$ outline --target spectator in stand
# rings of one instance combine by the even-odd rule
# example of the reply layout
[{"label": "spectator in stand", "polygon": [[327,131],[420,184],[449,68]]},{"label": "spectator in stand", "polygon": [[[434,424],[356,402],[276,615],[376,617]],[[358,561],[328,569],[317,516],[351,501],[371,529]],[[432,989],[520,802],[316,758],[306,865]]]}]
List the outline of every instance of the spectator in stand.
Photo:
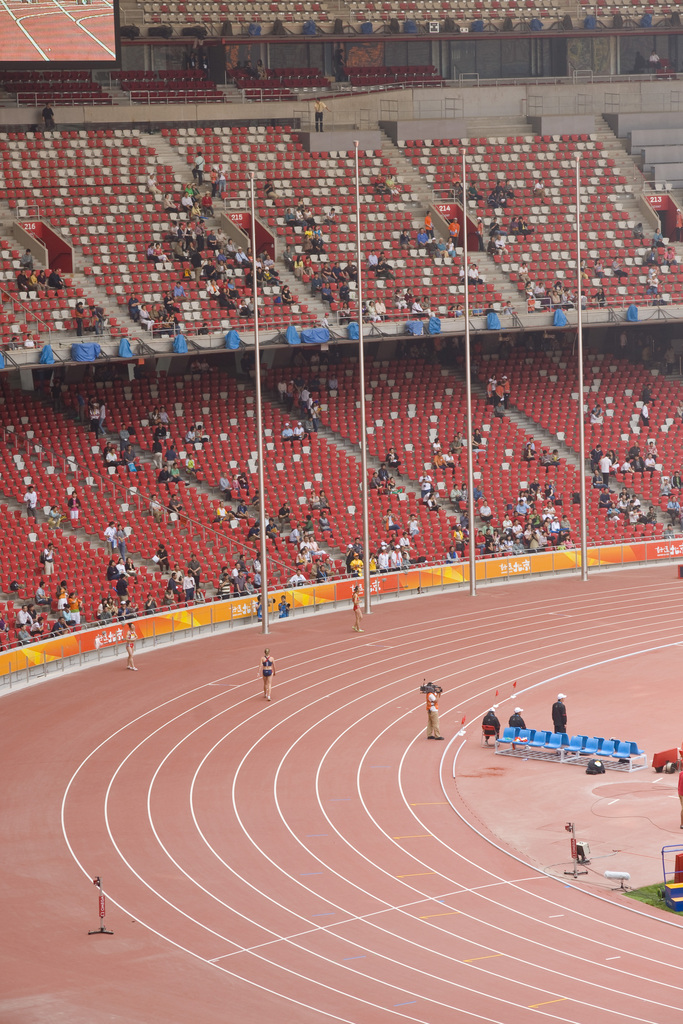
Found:
[{"label": "spectator in stand", "polygon": [[37,523],[38,519],[37,512],[38,498],[34,485],[28,485],[27,490],[24,495],[23,500],[27,513],[27,517],[32,519]]},{"label": "spectator in stand", "polygon": [[169,572],[169,555],[167,549],[162,539],[158,543],[155,559],[157,565],[161,572]]},{"label": "spectator in stand", "polygon": [[535,443],[531,437],[525,443],[523,448],[522,459],[527,462],[533,461],[536,457],[536,450]]},{"label": "spectator in stand", "polygon": [[315,123],[315,129],[316,133],[324,131],[323,126],[324,112],[329,110],[329,108],[320,97],[314,101]]},{"label": "spectator in stand", "polygon": [[201,187],[203,183],[203,177],[205,165],[205,158],[201,148],[198,148],[196,152],[192,174],[197,185]]},{"label": "spectator in stand", "polygon": [[51,101],[47,101],[41,112],[41,115],[45,130],[52,131],[55,127],[54,112]]},{"label": "spectator in stand", "polygon": [[597,424],[602,425],[604,421],[604,412],[598,400],[590,411],[590,424]]},{"label": "spectator in stand", "polygon": [[55,291],[62,291],[66,287],[63,279],[57,271],[56,269],[52,269],[47,281],[48,288],[49,288]]}]

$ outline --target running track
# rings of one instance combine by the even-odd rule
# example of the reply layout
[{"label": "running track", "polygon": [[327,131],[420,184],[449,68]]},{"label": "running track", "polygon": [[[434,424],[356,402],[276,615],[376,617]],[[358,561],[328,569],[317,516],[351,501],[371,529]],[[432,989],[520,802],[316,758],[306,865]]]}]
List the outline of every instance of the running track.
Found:
[{"label": "running track", "polygon": [[86,5],[76,3],[72,0],[39,0],[33,3],[22,3],[15,0],[0,0],[0,64],[22,61],[74,61],[81,62],[96,61],[105,62],[115,60],[115,28],[113,4],[107,0],[96,0]]},{"label": "running track", "polygon": [[[577,769],[497,758],[479,747],[479,719],[499,688],[502,720],[521,699],[527,719],[542,725],[559,685],[585,713],[609,714],[616,733],[633,734],[650,752],[662,736],[661,708],[679,700],[681,587],[671,566],[592,577],[588,585],[565,579],[482,590],[474,602],[463,592],[377,606],[362,637],[352,633],[350,611],[278,623],[269,641],[278,664],[273,703],[264,703],[255,673],[264,640],[255,629],[137,655],[138,673],[126,673],[123,660],[8,695],[2,701],[3,848],[0,1019],[6,1024],[61,1020],[74,1024],[100,1022],[353,1022],[358,1024],[551,1021],[670,1022],[681,1018],[683,972],[676,921],[590,883],[567,884],[536,869],[546,851],[535,851],[529,822],[550,801],[559,833],[575,790],[594,784]],[[518,837],[496,834],[495,772],[516,772]],[[419,684],[424,676],[444,681],[441,721],[446,743],[427,743]],[[678,805],[659,789],[648,801],[655,816],[659,797],[670,836],[647,825],[638,842],[651,851],[677,839]],[[95,874],[103,876],[114,936],[86,936],[96,924]],[[656,665],[656,691],[641,670],[650,657]],[[468,787],[486,776],[473,805]],[[458,736],[463,714],[471,724]]]}]

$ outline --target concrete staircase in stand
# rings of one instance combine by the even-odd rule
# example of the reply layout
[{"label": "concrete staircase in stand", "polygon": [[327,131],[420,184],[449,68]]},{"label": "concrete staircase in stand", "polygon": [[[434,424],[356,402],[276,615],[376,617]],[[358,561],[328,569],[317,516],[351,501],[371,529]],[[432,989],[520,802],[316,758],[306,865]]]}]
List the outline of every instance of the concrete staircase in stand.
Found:
[{"label": "concrete staircase in stand", "polygon": [[[382,153],[392,160],[398,172],[399,182],[405,186],[404,195],[408,194],[410,198],[404,201],[404,206],[411,213],[415,235],[424,222],[424,218],[429,208],[439,202],[426,179],[414,168],[401,149],[382,132]],[[523,305],[518,292],[493,259],[485,252],[469,253],[470,262],[477,262],[482,278],[494,285],[496,292],[500,293],[503,303],[509,302],[515,307],[521,309]],[[475,207],[471,207],[468,212],[471,219],[475,222],[479,210]],[[450,182],[443,182],[443,187],[448,189]]]},{"label": "concrete staircase in stand", "polygon": [[[528,435],[533,435],[535,440],[551,450],[557,449],[560,457],[565,459],[567,463],[581,472],[581,461],[578,453],[564,443],[557,435],[552,433],[530,417],[515,407],[514,402],[514,381],[511,396],[511,403],[504,414]],[[590,489],[592,474],[588,457],[583,469],[586,479],[587,493]],[[486,395],[485,388],[476,380],[472,385],[473,390],[484,398]],[[646,503],[641,492],[632,487],[628,489],[642,501],[644,508]],[[668,517],[658,509],[658,522],[668,522]],[[611,490],[622,489],[615,481],[611,481]],[[457,377],[464,382],[464,374],[460,372],[454,372]],[[521,458],[521,453],[515,453],[515,459]]]}]

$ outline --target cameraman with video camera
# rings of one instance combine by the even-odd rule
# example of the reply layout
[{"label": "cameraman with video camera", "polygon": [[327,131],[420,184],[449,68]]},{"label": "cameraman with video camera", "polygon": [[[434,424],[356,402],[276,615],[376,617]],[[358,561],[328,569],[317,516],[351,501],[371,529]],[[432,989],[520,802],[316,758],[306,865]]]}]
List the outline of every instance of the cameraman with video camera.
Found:
[{"label": "cameraman with video camera", "polygon": [[443,692],[442,687],[432,683],[424,683],[420,688],[420,692],[426,694],[426,704],[428,719],[427,739],[442,740],[445,738],[440,734],[439,726],[438,701],[439,695]]}]

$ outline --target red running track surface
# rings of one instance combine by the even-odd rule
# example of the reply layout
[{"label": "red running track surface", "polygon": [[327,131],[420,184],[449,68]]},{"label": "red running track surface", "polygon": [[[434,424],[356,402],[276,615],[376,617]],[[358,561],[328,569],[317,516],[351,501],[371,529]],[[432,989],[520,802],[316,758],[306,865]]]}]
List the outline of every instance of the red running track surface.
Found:
[{"label": "red running track surface", "polygon": [[[94,0],[86,5],[69,0],[39,0],[29,3],[12,0],[0,0],[0,64],[7,70],[13,61],[106,61],[115,59],[115,26],[113,5],[107,0]],[[28,88],[31,82],[28,78],[24,88]]]},{"label": "red running track surface", "polygon": [[[638,740],[650,753],[664,735],[676,746],[680,627],[683,595],[672,566],[577,578],[483,589],[474,601],[461,592],[378,605],[361,635],[351,632],[351,611],[278,622],[268,640],[278,664],[272,704],[264,701],[256,671],[265,640],[255,628],[136,655],[139,672],[126,672],[124,659],[9,694],[2,701],[0,728],[3,792],[0,1020],[7,1024],[49,1021],[195,1024],[340,1021],[367,1024],[470,1021],[672,1022],[681,1015],[683,965],[675,919],[610,892],[602,877],[603,867],[624,867],[602,852],[603,835],[635,864],[643,854],[656,881],[658,848],[679,838],[676,779],[645,772],[589,778],[579,768],[497,757],[479,744],[479,718],[494,701],[503,720],[521,702],[528,724],[543,727],[558,688],[568,694],[569,718]],[[568,851],[564,823],[576,814],[591,829],[598,855],[585,882],[564,879]],[[590,817],[595,788],[613,785],[617,794],[640,792],[645,813],[636,832],[631,814]],[[426,741],[424,702],[417,689],[424,676],[444,683],[440,718],[445,743]],[[97,925],[95,874],[103,878],[113,936],[85,934]]]}]

